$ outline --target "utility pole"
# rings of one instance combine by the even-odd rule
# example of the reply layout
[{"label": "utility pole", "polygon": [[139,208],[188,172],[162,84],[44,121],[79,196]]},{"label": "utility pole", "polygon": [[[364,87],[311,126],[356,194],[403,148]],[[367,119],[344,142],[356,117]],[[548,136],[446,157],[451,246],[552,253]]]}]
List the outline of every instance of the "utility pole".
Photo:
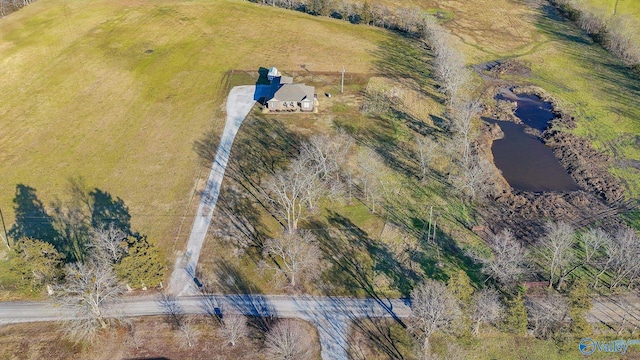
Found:
[{"label": "utility pole", "polygon": [[343,65],[342,71],[341,86],[341,93],[345,92],[344,91],[344,79],[345,69]]},{"label": "utility pole", "polygon": [[10,250],[10,246],[9,239],[7,233],[5,224],[1,209],[0,207],[0,221],[1,219],[4,235],[4,240],[6,244],[6,245]]}]

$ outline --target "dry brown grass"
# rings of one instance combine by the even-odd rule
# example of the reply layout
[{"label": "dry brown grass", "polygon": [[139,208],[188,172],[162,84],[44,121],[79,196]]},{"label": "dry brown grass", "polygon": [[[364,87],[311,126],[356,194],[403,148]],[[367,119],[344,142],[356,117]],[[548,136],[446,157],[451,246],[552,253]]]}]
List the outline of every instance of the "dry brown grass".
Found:
[{"label": "dry brown grass", "polygon": [[[224,340],[219,335],[219,326],[203,316],[191,316],[193,326],[198,332],[194,346],[189,348],[178,335],[177,331],[171,329],[161,316],[135,318],[132,322],[136,340],[127,329],[123,328],[100,335],[93,345],[75,345],[62,337],[59,324],[53,323],[15,324],[0,327],[0,358],[9,360],[28,359],[52,359],[96,360],[135,359],[165,358],[173,360],[182,359],[205,360],[215,359],[220,360],[225,359],[268,360],[262,349],[262,335],[252,329],[250,337],[242,340],[235,346],[226,345]],[[319,344],[316,329],[307,322],[299,321],[303,329],[313,341],[315,358],[319,358]]]}]

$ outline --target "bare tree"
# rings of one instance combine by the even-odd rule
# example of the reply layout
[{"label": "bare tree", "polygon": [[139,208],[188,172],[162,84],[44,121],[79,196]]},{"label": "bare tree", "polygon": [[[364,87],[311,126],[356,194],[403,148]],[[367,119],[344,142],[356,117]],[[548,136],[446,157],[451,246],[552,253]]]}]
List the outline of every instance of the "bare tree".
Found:
[{"label": "bare tree", "polygon": [[313,277],[317,273],[320,261],[320,250],[315,237],[311,232],[302,230],[294,233],[285,232],[276,238],[266,240],[263,249],[265,257],[269,256],[279,263],[275,264],[267,262],[265,265],[275,270],[277,274],[284,275],[288,280],[290,286],[295,287],[298,279]]},{"label": "bare tree", "polygon": [[387,168],[384,165],[382,157],[373,150],[369,148],[366,148],[358,153],[356,159],[358,168],[357,177],[361,189],[366,201],[370,204],[371,212],[376,213],[376,206],[382,197],[386,183]]},{"label": "bare tree", "polygon": [[284,222],[289,233],[293,233],[298,227],[298,223],[303,217],[306,207],[313,206],[318,199],[319,195],[315,189],[321,188],[318,183],[315,168],[308,157],[303,157],[293,161],[288,170],[281,170],[274,174],[268,182],[267,187],[268,199],[273,206],[276,213]]},{"label": "bare tree", "polygon": [[67,265],[65,272],[65,282],[56,287],[57,302],[62,307],[74,312],[74,320],[66,322],[65,330],[66,334],[77,342],[86,341],[92,342],[99,331],[108,327],[119,321],[118,313],[112,309],[116,309],[123,291],[110,264],[103,261],[94,261],[90,260],[86,263],[75,263]]},{"label": "bare tree", "polygon": [[488,196],[492,193],[493,185],[493,164],[486,159],[476,156],[465,163],[461,163],[462,167],[459,174],[451,177],[451,181],[456,188],[468,196],[472,200],[480,199]]},{"label": "bare tree", "polygon": [[546,264],[546,270],[549,275],[549,287],[554,286],[556,278],[558,280],[557,287],[562,287],[564,281],[575,259],[573,248],[575,241],[575,230],[571,225],[563,222],[555,223],[549,222],[545,224],[545,235],[540,245],[540,249]]},{"label": "bare tree", "polygon": [[503,316],[504,309],[500,301],[498,292],[492,288],[485,288],[475,292],[473,295],[470,316],[473,323],[473,334],[478,335],[480,331],[480,327],[483,323],[495,325]]},{"label": "bare tree", "polygon": [[158,296],[157,301],[165,316],[165,319],[174,330],[177,330],[177,336],[184,341],[183,346],[190,347],[194,346],[199,334],[191,319],[187,317],[186,313],[175,295],[162,292]]},{"label": "bare tree", "polygon": [[228,315],[223,318],[222,322],[221,333],[224,338],[231,346],[235,346],[237,342],[244,338],[248,335],[247,320],[245,316],[241,315]]},{"label": "bare tree", "polygon": [[420,167],[422,180],[426,179],[427,173],[436,148],[437,148],[437,143],[431,139],[425,136],[417,135],[415,139],[415,148],[416,158]]},{"label": "bare tree", "polygon": [[471,254],[483,264],[482,272],[497,281],[505,285],[512,285],[526,272],[526,260],[527,252],[524,246],[515,239],[513,234],[510,230],[506,229],[500,233],[491,237],[488,244],[493,253],[493,257],[486,257],[475,254]]},{"label": "bare tree", "polygon": [[311,350],[312,346],[312,339],[302,326],[295,321],[289,319],[285,319],[277,322],[266,335],[265,344],[270,359],[279,360],[277,359],[285,360],[298,359],[303,360],[312,358]]},{"label": "bare tree", "polygon": [[193,347],[196,343],[199,335],[199,332],[195,326],[190,318],[185,318],[182,322],[178,328],[178,336],[184,341],[183,346],[189,347]]},{"label": "bare tree", "polygon": [[462,161],[465,166],[468,166],[471,159],[471,143],[473,139],[473,120],[479,113],[481,109],[481,103],[477,100],[468,98],[467,96],[457,95],[451,99],[450,113],[452,124],[452,130],[458,135],[456,139],[459,143],[458,145],[462,147],[461,156],[462,154]]},{"label": "bare tree", "polygon": [[628,227],[624,227],[619,230],[606,247],[606,261],[599,276],[608,271],[611,276],[609,287],[612,289],[620,285],[625,279],[629,280],[629,287],[636,281],[640,272],[640,261],[637,260],[640,258],[640,240],[636,231]]},{"label": "bare tree", "polygon": [[308,143],[303,144],[303,153],[308,153],[311,160],[315,163],[319,170],[318,174],[321,179],[326,181],[330,177],[334,176],[337,177],[347,159],[347,155],[354,144],[354,139],[343,130],[339,129],[336,135],[315,135],[310,138]]},{"label": "bare tree", "polygon": [[430,339],[433,334],[438,331],[446,331],[451,329],[454,322],[460,315],[460,311],[457,299],[450,292],[444,284],[434,280],[429,279],[418,285],[411,293],[411,314],[408,320],[408,330],[420,340],[422,351],[424,358],[428,358],[430,353]]},{"label": "bare tree", "polygon": [[527,308],[528,320],[529,324],[532,328],[534,334],[542,338],[547,338],[556,331],[560,329],[565,325],[568,318],[568,305],[565,298],[556,292],[552,292],[541,296],[527,296],[525,300],[525,305]]},{"label": "bare tree", "polygon": [[610,236],[606,232],[601,229],[597,228],[591,228],[584,233],[580,235],[580,241],[584,255],[583,254],[584,264],[596,265],[596,261],[597,257],[600,252],[611,240]]},{"label": "bare tree", "polygon": [[115,227],[114,223],[109,223],[108,227],[101,226],[100,228],[91,230],[90,234],[91,238],[88,246],[93,249],[93,251],[97,252],[93,257],[104,259],[111,263],[117,263],[126,253],[127,245],[124,241],[128,236],[121,230]]}]

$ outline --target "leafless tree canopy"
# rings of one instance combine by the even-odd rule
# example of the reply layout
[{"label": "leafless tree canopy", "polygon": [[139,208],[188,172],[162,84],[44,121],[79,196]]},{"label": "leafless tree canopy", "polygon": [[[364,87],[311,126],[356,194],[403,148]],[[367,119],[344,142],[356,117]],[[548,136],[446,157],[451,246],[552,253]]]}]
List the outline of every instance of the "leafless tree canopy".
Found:
[{"label": "leafless tree canopy", "polygon": [[358,152],[356,157],[357,165],[357,171],[356,178],[362,193],[372,212],[376,213],[376,206],[383,197],[385,191],[386,183],[387,169],[384,165],[382,157],[373,150],[368,147]]},{"label": "leafless tree canopy", "polygon": [[452,130],[456,133],[462,150],[461,152],[463,164],[468,164],[471,159],[471,143],[473,139],[473,120],[477,117],[481,110],[481,105],[479,101],[475,99],[472,99],[465,95],[459,95],[451,99],[450,114],[452,125]]},{"label": "leafless tree canopy", "polygon": [[552,286],[557,279],[560,287],[562,281],[566,276],[574,260],[574,255],[573,246],[575,242],[575,229],[569,224],[561,222],[557,223],[549,222],[545,226],[545,235],[541,242],[541,251],[545,260],[546,266],[549,276],[549,286]]},{"label": "leafless tree canopy", "polygon": [[515,239],[513,234],[510,230],[506,229],[494,236],[488,241],[488,245],[493,253],[493,257],[485,257],[473,254],[474,257],[481,262],[483,266],[482,271],[490,277],[505,285],[512,285],[526,272],[526,258],[527,252],[524,246]]},{"label": "leafless tree canopy", "polygon": [[237,342],[246,337],[248,334],[247,320],[245,316],[241,315],[228,315],[223,318],[222,322],[221,333],[223,337],[231,346],[235,346]]},{"label": "leafless tree canopy", "polygon": [[420,340],[423,354],[428,357],[430,350],[429,339],[436,331],[446,331],[451,329],[453,323],[460,315],[460,311],[457,299],[450,292],[444,284],[434,280],[429,279],[416,287],[411,293],[411,315],[408,321],[409,331]]},{"label": "leafless tree canopy", "polygon": [[528,319],[529,325],[535,335],[543,338],[547,338],[554,332],[558,330],[564,326],[568,318],[568,305],[565,298],[556,292],[552,292],[541,296],[527,296],[525,300],[525,304],[527,308]]},{"label": "leafless tree canopy", "polygon": [[605,252],[604,258],[600,260],[600,272],[596,280],[596,285],[599,278],[607,271],[610,275],[610,280],[609,287],[613,289],[624,283],[627,279],[629,287],[637,281],[640,274],[640,244],[640,240],[636,231],[627,227],[620,229],[614,237],[607,238],[604,244]]},{"label": "leafless tree canopy", "polygon": [[280,236],[266,241],[264,245],[264,253],[265,257],[272,257],[277,263],[266,262],[265,265],[275,270],[278,274],[283,275],[288,279],[290,285],[295,287],[300,279],[316,277],[319,267],[321,253],[315,237],[311,232],[302,230],[294,233],[285,232]]},{"label": "leafless tree canopy", "polygon": [[326,181],[330,178],[339,176],[339,172],[342,170],[348,154],[354,144],[353,138],[341,129],[340,129],[336,135],[315,135],[310,138],[308,143],[303,144],[302,157],[308,157],[318,170],[318,175],[322,181]]},{"label": "leafless tree canopy", "polygon": [[416,159],[420,167],[421,173],[420,175],[423,180],[426,178],[429,167],[435,151],[437,147],[437,143],[433,140],[427,137],[421,135],[417,135],[415,139],[415,147]]},{"label": "leafless tree canopy", "polygon": [[128,236],[121,230],[115,227],[114,223],[110,223],[107,227],[103,226],[97,229],[91,230],[91,238],[89,246],[94,252],[93,257],[106,260],[110,263],[116,263],[126,254],[127,244],[123,242]]},{"label": "leafless tree canopy", "polygon": [[265,345],[270,359],[279,360],[284,360],[301,359],[299,360],[311,359],[311,352],[312,342],[311,337],[300,324],[292,320],[286,319],[278,321],[267,334]]},{"label": "leafless tree canopy", "polygon": [[107,328],[118,320],[117,313],[111,309],[117,309],[117,305],[123,292],[122,288],[118,283],[114,272],[110,264],[102,261],[90,261],[85,264],[81,263],[68,264],[65,270],[66,275],[65,282],[56,288],[57,302],[63,307],[73,311],[75,320],[65,323],[65,331],[69,337],[77,341],[93,341],[98,331]]},{"label": "leafless tree canopy", "polygon": [[[491,194],[493,189],[493,164],[486,159],[479,156],[473,156],[465,164],[464,161],[461,165],[460,173],[451,177],[451,181],[456,188],[471,199],[474,200],[485,198]],[[454,139],[454,142],[459,141]]]},{"label": "leafless tree canopy", "polygon": [[485,288],[475,292],[473,295],[472,304],[470,311],[470,316],[473,323],[473,334],[478,335],[480,332],[480,328],[482,324],[489,324],[494,325],[499,321],[500,321],[503,315],[504,309],[499,299],[499,294],[494,288]]},{"label": "leafless tree canopy", "polygon": [[314,207],[316,202],[322,194],[318,191],[322,189],[319,183],[317,176],[316,168],[309,157],[300,157],[292,162],[288,169],[279,171],[270,178],[267,185],[267,191],[270,202],[279,218],[283,220],[286,225],[288,232],[293,233],[298,227],[298,223],[304,216],[307,207]]}]

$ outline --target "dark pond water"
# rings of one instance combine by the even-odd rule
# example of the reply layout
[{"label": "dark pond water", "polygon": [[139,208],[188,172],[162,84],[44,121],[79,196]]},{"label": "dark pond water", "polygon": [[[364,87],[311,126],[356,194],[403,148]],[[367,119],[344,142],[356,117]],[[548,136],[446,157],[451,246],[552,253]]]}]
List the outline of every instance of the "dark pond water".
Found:
[{"label": "dark pond water", "polygon": [[[504,177],[511,186],[517,190],[536,192],[553,191],[566,192],[580,190],[579,186],[569,175],[554,155],[551,149],[544,145],[540,139],[525,132],[525,126],[511,122],[483,118],[486,122],[498,124],[504,133],[504,138],[493,142],[492,149],[495,165],[501,170]],[[550,104],[542,101],[535,95],[520,95],[515,99],[518,103],[516,114],[526,125],[543,131],[547,127],[549,120],[554,119]]]},{"label": "dark pond water", "polygon": [[517,108],[514,114],[525,124],[541,131],[545,130],[550,120],[552,120],[555,116],[552,112],[552,105],[548,102],[544,102],[537,95],[523,94],[517,95],[511,92],[504,92],[495,97],[497,99],[515,101],[517,104]]}]

